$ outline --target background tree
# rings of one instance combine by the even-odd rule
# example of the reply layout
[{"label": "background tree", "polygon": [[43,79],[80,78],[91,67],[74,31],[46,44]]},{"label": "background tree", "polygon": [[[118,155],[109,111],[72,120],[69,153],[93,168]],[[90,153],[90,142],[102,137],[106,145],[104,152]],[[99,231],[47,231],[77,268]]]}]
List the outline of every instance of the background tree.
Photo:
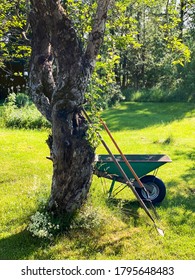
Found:
[{"label": "background tree", "polygon": [[24,66],[30,55],[30,48],[29,44],[30,42],[25,39],[25,32],[27,27],[26,20],[27,16],[26,11],[26,0],[17,0],[9,1],[2,0],[0,3],[0,23],[1,21],[0,30],[0,98],[6,97],[11,90],[18,91],[17,87],[23,87],[23,91],[24,89],[26,80],[23,76]]}]

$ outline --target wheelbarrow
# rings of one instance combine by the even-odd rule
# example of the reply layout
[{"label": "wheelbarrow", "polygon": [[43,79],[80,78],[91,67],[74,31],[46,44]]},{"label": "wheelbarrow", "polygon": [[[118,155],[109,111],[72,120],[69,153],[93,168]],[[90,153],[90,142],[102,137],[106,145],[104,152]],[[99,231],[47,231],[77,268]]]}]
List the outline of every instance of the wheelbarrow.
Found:
[{"label": "wheelbarrow", "polygon": [[[167,163],[172,161],[167,155],[155,154],[127,154],[125,156],[128,162],[129,162],[147,191],[147,194],[139,185],[131,172],[121,156],[122,155],[114,155],[115,158],[120,165],[124,171],[139,195],[142,200],[147,200],[149,194],[149,198],[153,204],[162,202],[165,197],[166,193],[166,187],[162,180],[157,177],[156,176],[159,167]],[[127,186],[126,182],[124,178],[121,174],[114,161],[112,157],[108,155],[101,155],[96,156],[94,172],[98,177],[103,177],[112,180],[112,182],[109,191],[109,196],[111,196],[114,188],[115,182],[120,182],[124,184],[122,188],[117,192],[117,194]],[[149,174],[151,171],[154,171],[153,175]]]},{"label": "wheelbarrow", "polygon": [[[166,188],[164,184],[160,179],[153,175],[145,175],[150,172],[157,169],[162,165],[167,162],[171,162],[171,160],[168,156],[164,155],[124,155],[116,142],[104,121],[100,117],[100,122],[104,127],[115,146],[120,154],[121,155],[114,155],[97,130],[96,133],[109,155],[97,155],[96,162],[94,172],[98,176],[107,178],[113,180],[110,188],[109,193],[111,195],[116,181],[121,182],[130,188],[140,204],[140,205],[151,220],[155,228],[160,235],[164,237],[164,231],[158,227],[154,219],[149,210],[145,204],[143,200],[145,199],[149,202],[151,206],[154,211],[156,217],[158,217],[153,204],[161,201],[164,199],[166,192]],[[90,124],[93,125],[91,120],[86,111],[82,107],[82,112]]]}]

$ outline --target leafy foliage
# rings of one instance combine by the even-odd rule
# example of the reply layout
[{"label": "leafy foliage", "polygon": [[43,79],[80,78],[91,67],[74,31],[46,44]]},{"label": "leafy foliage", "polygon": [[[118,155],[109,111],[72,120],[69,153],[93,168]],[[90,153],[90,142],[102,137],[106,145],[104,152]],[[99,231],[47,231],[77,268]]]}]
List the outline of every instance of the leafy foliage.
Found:
[{"label": "leafy foliage", "polygon": [[[104,42],[96,66],[91,83],[88,88],[86,98],[88,102],[88,106],[92,106],[92,102],[96,103],[98,108],[105,108],[111,106],[124,99],[121,89],[130,88],[135,91],[140,90],[152,90],[156,88],[168,97],[166,90],[176,92],[182,96],[179,99],[183,100],[183,92],[185,92],[185,100],[192,100],[193,90],[194,92],[193,79],[195,74],[193,65],[194,61],[193,48],[194,50],[195,27],[194,23],[195,11],[195,5],[193,0],[185,1],[141,0],[137,1],[129,0],[118,0],[116,1],[111,1]],[[0,18],[1,23],[0,32],[0,51],[1,55],[0,62],[2,68],[5,62],[17,59],[28,59],[31,51],[29,45],[30,41],[26,40],[26,36],[30,38],[30,32],[27,19],[28,13],[28,7],[25,0],[20,0],[8,1],[2,0],[0,6],[2,12]],[[74,24],[81,46],[84,49],[90,33],[92,20],[97,4],[95,0],[63,0],[64,6]]]},{"label": "leafy foliage", "polygon": [[1,0],[0,7],[1,12],[0,19],[1,24],[0,33],[0,54],[1,52],[0,61],[0,66],[3,67],[5,61],[13,61],[16,59],[24,59],[29,58],[30,53],[31,49],[29,45],[29,41],[26,40],[25,35],[25,30],[27,26],[27,11],[28,7],[26,5],[26,1],[24,0],[16,1],[18,0]]}]

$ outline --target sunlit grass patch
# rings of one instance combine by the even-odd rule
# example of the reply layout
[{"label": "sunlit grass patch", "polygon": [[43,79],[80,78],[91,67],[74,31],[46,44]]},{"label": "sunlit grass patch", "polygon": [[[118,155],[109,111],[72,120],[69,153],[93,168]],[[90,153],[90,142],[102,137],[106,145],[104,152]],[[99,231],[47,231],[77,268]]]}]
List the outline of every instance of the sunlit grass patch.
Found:
[{"label": "sunlit grass patch", "polygon": [[[86,207],[87,211],[82,210],[81,215],[69,230],[49,241],[44,241],[34,237],[27,231],[30,221],[30,217],[40,210],[40,206],[46,202],[50,193],[52,170],[52,163],[45,158],[50,154],[45,142],[49,132],[43,131],[0,129],[0,150],[1,160],[0,183],[0,259],[7,259],[194,259],[195,232],[191,229],[195,228],[195,206],[194,202],[195,196],[195,167],[194,163],[195,155],[194,145],[195,137],[195,132],[194,128],[195,120],[194,104],[166,103],[125,103],[120,106],[103,112],[103,116],[115,139],[124,153],[129,154],[168,154],[173,161],[159,168],[157,175],[163,180],[167,188],[167,194],[162,203],[155,207],[161,220],[156,223],[166,232],[164,237],[159,236],[153,224],[142,209],[129,188],[124,190],[112,199],[108,199],[108,191],[112,181],[94,176]],[[118,153],[105,131],[102,130],[101,135],[114,153]],[[96,153],[103,154],[107,153],[101,144]]]}]

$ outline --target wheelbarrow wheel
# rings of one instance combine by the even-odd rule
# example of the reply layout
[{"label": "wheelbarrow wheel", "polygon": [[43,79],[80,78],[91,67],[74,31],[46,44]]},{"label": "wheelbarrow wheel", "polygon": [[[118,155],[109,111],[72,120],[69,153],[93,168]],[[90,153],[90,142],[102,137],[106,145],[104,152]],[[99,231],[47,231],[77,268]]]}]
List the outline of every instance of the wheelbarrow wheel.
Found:
[{"label": "wheelbarrow wheel", "polygon": [[[158,178],[152,175],[146,175],[140,179],[147,191],[148,191],[149,197],[153,204],[162,202],[165,197],[166,193],[166,188],[164,183]],[[148,198],[146,193],[143,189],[139,188],[136,188],[137,192],[139,195],[143,200],[147,200]]]}]

